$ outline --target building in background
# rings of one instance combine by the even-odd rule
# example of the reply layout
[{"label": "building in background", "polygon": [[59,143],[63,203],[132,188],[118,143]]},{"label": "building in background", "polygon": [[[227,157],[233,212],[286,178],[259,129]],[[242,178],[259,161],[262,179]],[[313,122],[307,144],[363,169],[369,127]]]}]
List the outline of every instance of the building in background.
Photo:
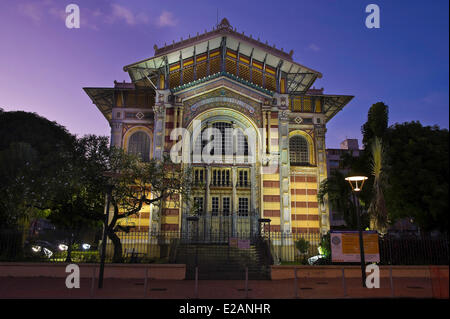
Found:
[{"label": "building in background", "polygon": [[[357,139],[345,139],[340,145],[340,149],[326,149],[327,161],[327,174],[329,177],[331,173],[336,170],[340,172],[345,176],[349,173],[349,169],[345,167],[344,168],[342,155],[347,154],[354,157],[359,157],[363,151],[359,149],[359,144]],[[330,206],[330,226],[342,226],[346,224],[341,213],[332,210]]]},{"label": "building in background", "polygon": [[83,88],[111,125],[111,145],[123,148],[130,153],[140,154],[143,160],[160,159],[175,143],[169,136],[174,128],[184,128],[194,135],[193,140],[199,141],[193,130],[193,121],[201,121],[201,131],[215,127],[223,133],[230,127],[238,131],[231,139],[222,134],[222,148],[228,145],[234,150],[241,149],[244,157],[251,156],[246,129],[255,133],[256,138],[256,163],[241,163],[234,152],[232,162],[227,164],[182,163],[193,167],[195,186],[193,197],[197,204],[199,220],[194,222],[188,218],[192,211],[174,198],[164,204],[162,208],[144,206],[138,218],[130,218],[126,223],[136,226],[135,231],[193,231],[209,241],[221,240],[241,234],[253,234],[258,232],[258,218],[271,218],[271,231],[289,233],[325,233],[331,228],[328,207],[318,205],[317,194],[319,185],[327,176],[325,141],[326,124],[354,97],[345,95],[324,94],[323,89],[310,88],[322,74],[293,60],[293,54],[236,31],[224,18],[213,30],[159,47],[154,46],[155,56],[123,67],[132,79],[130,83],[115,83],[114,87],[94,87]]}]

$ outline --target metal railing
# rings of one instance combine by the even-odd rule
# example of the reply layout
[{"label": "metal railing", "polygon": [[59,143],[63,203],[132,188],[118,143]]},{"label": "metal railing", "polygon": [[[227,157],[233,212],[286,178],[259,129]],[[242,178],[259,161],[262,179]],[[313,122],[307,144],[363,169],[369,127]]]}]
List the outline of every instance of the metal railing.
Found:
[{"label": "metal railing", "polygon": [[[322,237],[320,233],[290,233],[270,232],[270,238],[268,232],[250,231],[225,232],[222,230],[210,230],[200,238],[196,232],[187,229],[182,231],[139,232],[135,231],[115,233],[120,240],[120,248],[114,246],[111,240],[107,239],[106,252],[106,262],[112,262],[115,254],[124,263],[167,263],[179,244],[188,245],[208,244],[223,245],[231,245],[230,239],[248,241],[250,245],[258,245],[260,240],[265,240],[267,244],[265,258],[272,260],[276,264],[283,262],[303,263],[312,256],[318,255]],[[433,236],[423,234],[419,236],[385,236],[379,238],[380,264],[385,265],[449,265],[449,243],[447,235]],[[0,230],[0,261],[40,261],[65,262],[68,253],[66,241],[48,236],[30,236],[29,231],[17,230]],[[76,239],[71,252],[71,258],[73,262],[98,262],[100,258],[101,236],[92,233],[93,240],[85,243]],[[300,252],[295,244],[302,239],[309,244],[306,252]]]}]

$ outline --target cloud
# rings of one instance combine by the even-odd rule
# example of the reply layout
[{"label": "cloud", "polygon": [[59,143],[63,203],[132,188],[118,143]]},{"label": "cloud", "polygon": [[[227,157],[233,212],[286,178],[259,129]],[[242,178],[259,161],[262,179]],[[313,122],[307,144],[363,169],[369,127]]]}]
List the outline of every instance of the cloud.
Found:
[{"label": "cloud", "polygon": [[310,50],[316,52],[320,51],[320,49],[316,44],[312,43],[307,47],[307,50]]},{"label": "cloud", "polygon": [[34,22],[34,23],[39,24],[42,19],[43,15],[42,9],[39,3],[24,3],[23,4],[19,4],[18,9],[21,14],[30,19]]},{"label": "cloud", "polygon": [[148,16],[144,13],[141,12],[137,14],[135,14],[127,8],[118,4],[111,4],[112,11],[110,15],[106,18],[106,22],[111,23],[118,21],[123,21],[127,24],[133,26],[139,24],[148,24],[149,20]]},{"label": "cloud", "polygon": [[176,25],[178,21],[175,19],[174,18],[172,13],[168,11],[163,11],[159,17],[158,16],[157,24],[159,27],[174,26]]},{"label": "cloud", "polygon": [[[151,22],[149,16],[143,12],[134,12],[125,6],[113,3],[103,8],[96,8],[80,7],[81,23],[81,28],[88,28],[98,30],[101,24],[109,24],[122,23],[132,27],[141,24],[148,24]],[[39,24],[45,21],[49,17],[62,21],[66,20],[67,14],[65,11],[65,6],[52,0],[44,0],[39,2],[25,1],[17,6],[21,14],[29,19],[35,24]],[[174,26],[176,22],[171,12],[164,11],[153,23],[160,27],[169,26]]]}]

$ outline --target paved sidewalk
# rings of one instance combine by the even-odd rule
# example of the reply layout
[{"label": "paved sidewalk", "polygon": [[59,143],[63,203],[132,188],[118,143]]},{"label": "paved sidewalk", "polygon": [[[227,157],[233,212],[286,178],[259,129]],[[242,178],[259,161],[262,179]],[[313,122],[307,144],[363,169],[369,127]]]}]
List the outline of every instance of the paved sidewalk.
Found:
[{"label": "paved sidewalk", "polygon": [[[105,279],[103,289],[97,289],[97,280],[92,290],[92,279],[81,279],[79,289],[67,289],[65,285],[65,278],[21,278],[1,277],[0,282],[0,298],[139,298],[170,299],[191,299],[196,298],[195,291],[195,282],[190,280],[179,281],[159,280],[149,280],[146,295],[144,289],[144,280],[120,279]],[[346,279],[346,292],[341,279],[331,279],[299,278],[297,285],[297,298],[317,298],[324,299],[347,298],[404,298],[432,298],[432,284],[428,278],[394,278],[394,288],[392,292],[389,279],[381,278],[379,289],[369,289],[361,287],[361,279]],[[272,281],[248,281],[248,299],[285,299],[296,298],[295,285],[295,280],[276,280]],[[211,280],[211,281],[198,281],[198,299],[240,299],[246,298],[245,281],[227,281]]]}]

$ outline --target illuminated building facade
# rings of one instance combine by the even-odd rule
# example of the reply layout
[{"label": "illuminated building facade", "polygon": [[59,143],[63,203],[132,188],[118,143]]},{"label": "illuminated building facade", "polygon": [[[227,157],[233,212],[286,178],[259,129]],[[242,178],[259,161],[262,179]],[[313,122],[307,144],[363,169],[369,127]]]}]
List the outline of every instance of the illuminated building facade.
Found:
[{"label": "illuminated building facade", "polygon": [[[213,127],[223,133],[230,128],[238,129],[231,137],[223,134],[221,146],[227,145],[233,150],[231,163],[182,163],[192,166],[195,186],[193,197],[200,220],[196,222],[197,231],[214,241],[215,235],[223,239],[237,233],[253,233],[257,230],[259,218],[271,219],[271,231],[290,233],[325,233],[330,227],[328,206],[319,206],[317,199],[318,184],[327,177],[325,139],[326,123],[351,100],[352,96],[323,94],[323,89],[311,89],[312,84],[323,75],[292,60],[293,51],[289,53],[238,32],[224,18],[220,24],[208,32],[160,47],[154,46],[155,56],[123,67],[131,79],[131,83],[117,83],[111,88],[85,88],[86,92],[111,125],[111,145],[123,148],[128,152],[141,154],[143,160],[162,158],[176,142],[170,135],[174,128],[185,128],[195,137],[193,121],[201,121],[200,131]],[[166,202],[161,208],[144,206],[138,218],[131,218],[126,222],[142,231],[186,230],[194,227],[188,217],[193,211],[175,198]],[[248,157],[251,149],[257,149],[253,163],[239,161],[239,154]],[[254,131],[255,140],[250,143],[245,132]]]}]

